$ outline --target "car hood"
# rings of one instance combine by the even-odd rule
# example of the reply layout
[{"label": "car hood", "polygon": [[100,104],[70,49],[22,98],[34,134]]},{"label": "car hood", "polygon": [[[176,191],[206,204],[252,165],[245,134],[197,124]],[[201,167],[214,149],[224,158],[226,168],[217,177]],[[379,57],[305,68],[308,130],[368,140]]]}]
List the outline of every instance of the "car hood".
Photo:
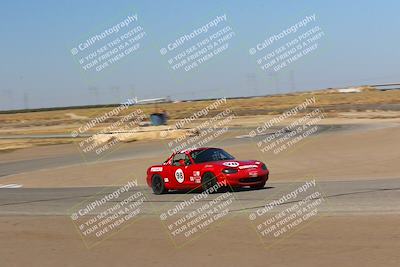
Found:
[{"label": "car hood", "polygon": [[218,165],[223,167],[240,168],[240,169],[245,168],[253,168],[259,166],[261,166],[263,163],[259,161],[255,160],[248,160],[244,161],[236,160],[225,160],[223,161],[217,161],[205,163],[205,164],[212,165]]}]

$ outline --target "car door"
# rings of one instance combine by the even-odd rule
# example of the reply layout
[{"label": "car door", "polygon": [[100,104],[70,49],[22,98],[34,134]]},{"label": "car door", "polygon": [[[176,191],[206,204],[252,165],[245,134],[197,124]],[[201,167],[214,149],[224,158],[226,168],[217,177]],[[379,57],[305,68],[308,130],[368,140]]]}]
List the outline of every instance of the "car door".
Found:
[{"label": "car door", "polygon": [[201,182],[201,166],[198,165],[200,164],[195,164],[190,158],[187,154],[186,156],[185,163],[185,174],[187,178],[188,176],[188,183],[186,183],[192,187],[190,188],[194,188],[200,186]]},{"label": "car door", "polygon": [[[179,153],[175,155],[174,156],[172,160],[171,169],[170,175],[169,175],[171,183],[173,183],[174,187],[179,188],[192,188],[195,183],[195,181],[193,178],[193,165],[191,161],[187,155],[183,153]],[[185,164],[183,165],[182,166],[180,162],[183,160]]]}]

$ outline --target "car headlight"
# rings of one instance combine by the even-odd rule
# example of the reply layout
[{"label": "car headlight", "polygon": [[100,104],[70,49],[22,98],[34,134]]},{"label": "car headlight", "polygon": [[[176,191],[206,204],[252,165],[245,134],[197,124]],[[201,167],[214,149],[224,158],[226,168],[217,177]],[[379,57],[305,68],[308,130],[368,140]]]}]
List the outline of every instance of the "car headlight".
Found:
[{"label": "car headlight", "polygon": [[236,173],[239,171],[237,169],[231,168],[225,168],[227,169],[223,169],[222,172],[226,174],[231,174]]},{"label": "car headlight", "polygon": [[267,166],[264,164],[262,164],[261,167],[263,170],[267,170]]}]

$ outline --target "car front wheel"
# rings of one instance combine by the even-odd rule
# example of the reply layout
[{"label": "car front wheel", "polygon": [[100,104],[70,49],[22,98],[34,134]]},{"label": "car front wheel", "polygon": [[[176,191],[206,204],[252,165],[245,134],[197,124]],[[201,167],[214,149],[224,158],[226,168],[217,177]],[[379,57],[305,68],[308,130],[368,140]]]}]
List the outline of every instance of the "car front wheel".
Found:
[{"label": "car front wheel", "polygon": [[208,190],[213,187],[217,184],[217,180],[213,173],[208,172],[203,175],[201,182],[203,190]]},{"label": "car front wheel", "polygon": [[264,187],[266,183],[264,181],[263,183],[251,186],[250,187],[250,188],[255,189],[260,189],[264,188]]},{"label": "car front wheel", "polygon": [[152,179],[152,189],[154,193],[154,194],[158,195],[166,193],[168,191],[165,187],[164,181],[160,175],[154,175]]}]

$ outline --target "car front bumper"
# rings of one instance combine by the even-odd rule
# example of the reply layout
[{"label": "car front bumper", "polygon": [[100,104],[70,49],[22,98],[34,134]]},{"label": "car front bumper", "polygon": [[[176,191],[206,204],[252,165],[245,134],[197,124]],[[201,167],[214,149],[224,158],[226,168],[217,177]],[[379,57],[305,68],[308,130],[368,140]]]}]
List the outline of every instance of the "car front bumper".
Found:
[{"label": "car front bumper", "polygon": [[221,177],[221,182],[224,181],[230,186],[233,187],[254,186],[262,184],[265,184],[266,182],[269,178],[269,171],[267,170],[263,170],[251,171],[250,169],[250,171],[234,173],[235,174],[223,174]]}]

